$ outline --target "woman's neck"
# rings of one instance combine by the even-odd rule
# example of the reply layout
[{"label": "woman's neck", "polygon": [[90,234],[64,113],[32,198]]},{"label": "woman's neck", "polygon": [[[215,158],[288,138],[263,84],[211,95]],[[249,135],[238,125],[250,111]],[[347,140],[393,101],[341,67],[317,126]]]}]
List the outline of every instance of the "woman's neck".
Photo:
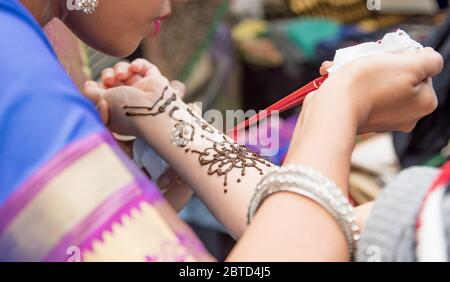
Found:
[{"label": "woman's neck", "polygon": [[60,17],[61,11],[60,5],[61,1],[59,0],[20,0],[22,3],[31,13],[39,23],[42,26],[44,26],[54,18],[56,17]]}]

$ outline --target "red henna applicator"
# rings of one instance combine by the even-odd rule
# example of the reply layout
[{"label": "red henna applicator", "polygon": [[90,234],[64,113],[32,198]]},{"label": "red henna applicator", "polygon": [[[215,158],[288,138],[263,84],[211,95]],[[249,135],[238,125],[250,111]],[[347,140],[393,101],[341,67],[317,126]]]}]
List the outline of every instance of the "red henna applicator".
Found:
[{"label": "red henna applicator", "polygon": [[238,130],[245,129],[271,116],[275,111],[282,112],[289,110],[297,106],[301,105],[308,94],[319,89],[322,84],[328,77],[328,75],[325,75],[314,80],[272,105],[248,119],[244,121],[228,132],[227,135],[232,137],[236,142]]}]

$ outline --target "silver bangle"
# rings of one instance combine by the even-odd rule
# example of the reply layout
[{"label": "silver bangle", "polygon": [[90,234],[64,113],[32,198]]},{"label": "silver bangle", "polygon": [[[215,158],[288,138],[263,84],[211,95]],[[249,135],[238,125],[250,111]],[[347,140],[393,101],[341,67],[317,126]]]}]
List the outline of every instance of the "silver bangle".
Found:
[{"label": "silver bangle", "polygon": [[356,248],[356,244],[360,237],[359,231],[359,227],[356,222],[356,218],[353,207],[349,202],[347,198],[337,186],[337,185],[319,173],[312,169],[304,166],[287,166],[278,169],[270,173],[263,177],[257,186],[255,193],[250,203],[248,214],[248,224],[250,224],[258,209],[264,200],[271,195],[280,192],[290,192],[298,194],[313,200],[327,210],[336,220],[343,232],[346,238],[351,257]]}]

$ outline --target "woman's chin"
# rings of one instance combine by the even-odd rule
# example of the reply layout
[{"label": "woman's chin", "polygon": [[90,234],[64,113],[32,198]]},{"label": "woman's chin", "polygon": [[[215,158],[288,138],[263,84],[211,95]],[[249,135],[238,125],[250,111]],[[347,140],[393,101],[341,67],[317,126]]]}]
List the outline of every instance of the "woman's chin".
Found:
[{"label": "woman's chin", "polygon": [[136,41],[136,43],[132,44],[131,45],[131,40],[125,43],[128,43],[126,44],[122,44],[125,42],[112,42],[108,44],[105,45],[87,44],[91,47],[101,52],[111,56],[118,57],[126,57],[130,55],[135,52],[138,47],[139,47],[140,41]]},{"label": "woman's chin", "polygon": [[131,46],[130,45],[126,46],[122,46],[114,48],[108,48],[103,52],[106,54],[116,57],[125,57],[129,56],[135,52],[138,48],[139,47],[139,43],[136,44]]}]

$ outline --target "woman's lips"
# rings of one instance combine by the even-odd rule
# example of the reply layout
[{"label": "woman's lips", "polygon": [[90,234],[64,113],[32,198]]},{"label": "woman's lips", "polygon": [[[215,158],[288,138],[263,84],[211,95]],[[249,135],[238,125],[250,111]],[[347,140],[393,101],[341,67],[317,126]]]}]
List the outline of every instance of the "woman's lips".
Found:
[{"label": "woman's lips", "polygon": [[153,24],[152,33],[151,35],[156,36],[160,33],[163,21],[170,17],[170,13],[167,14],[159,17],[153,20]]},{"label": "woman's lips", "polygon": [[154,28],[155,32],[154,34],[155,36],[159,34],[161,30],[162,20],[161,18],[158,18],[154,20]]}]

